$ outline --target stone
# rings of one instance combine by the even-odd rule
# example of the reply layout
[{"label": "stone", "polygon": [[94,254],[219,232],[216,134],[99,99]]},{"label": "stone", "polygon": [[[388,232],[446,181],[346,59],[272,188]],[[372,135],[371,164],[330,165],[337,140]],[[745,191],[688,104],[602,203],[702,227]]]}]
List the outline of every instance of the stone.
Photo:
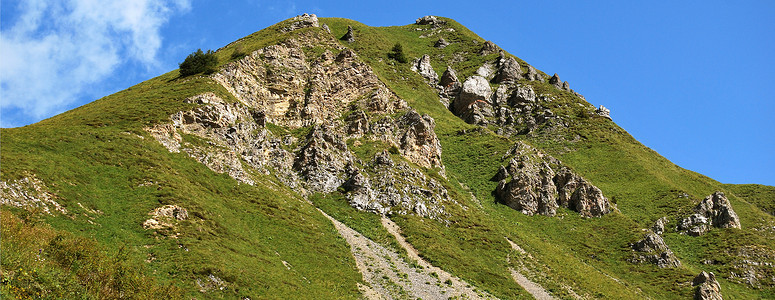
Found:
[{"label": "stone", "polygon": [[432,65],[430,63],[430,56],[426,54],[416,60],[412,62],[411,70],[417,72],[427,80],[428,80],[431,85],[435,85],[438,82],[439,78],[437,74],[433,69]]},{"label": "stone", "polygon": [[435,42],[434,47],[441,49],[442,49],[449,45],[450,43],[446,41],[443,37],[440,37],[436,43]]},{"label": "stone", "polygon": [[472,105],[489,105],[488,101],[492,93],[491,88],[487,80],[483,77],[478,75],[475,75],[470,77],[463,83],[461,92],[457,99],[453,103],[456,114],[461,115],[469,110]]},{"label": "stone", "polygon": [[331,33],[331,31],[328,25],[327,24],[323,24],[321,27],[322,29],[328,33]]},{"label": "stone", "polygon": [[662,217],[656,221],[654,225],[652,225],[651,230],[657,234],[660,235],[664,234],[665,226],[669,221],[666,217]]},{"label": "stone", "polygon": [[495,176],[494,176],[489,180],[493,181],[498,182],[505,179],[509,177],[510,175],[508,171],[504,166],[500,166],[500,167],[498,171]]},{"label": "stone", "polygon": [[340,40],[341,40],[351,43],[355,41],[354,32],[354,28],[353,30],[352,26],[348,25],[348,29],[345,35],[340,38]]},{"label": "stone", "polygon": [[480,51],[480,55],[484,56],[495,53],[499,52],[500,48],[492,42],[490,41],[485,41]]},{"label": "stone", "polygon": [[290,25],[282,29],[283,32],[288,32],[299,29],[303,28],[314,27],[319,27],[318,17],[314,14],[310,14],[304,13],[306,14],[296,16],[291,20],[295,20]]},{"label": "stone", "polygon": [[444,21],[440,20],[435,16],[431,16],[429,15],[416,19],[415,25],[441,25],[447,23]]},{"label": "stone", "polygon": [[23,208],[34,213],[38,209],[44,213],[51,214],[55,211],[66,215],[68,210],[55,201],[58,197],[49,191],[49,189],[43,181],[33,174],[26,173],[24,177],[16,180],[4,181],[0,181],[0,205]]},{"label": "stone", "polygon": [[554,173],[552,169],[545,163],[533,164],[529,162],[524,162],[521,167],[514,167],[511,173],[513,178],[509,183],[504,180],[500,181],[496,190],[496,194],[504,204],[527,215],[539,214],[549,216],[555,215],[558,207],[556,199],[556,188],[552,180]]},{"label": "stone", "polygon": [[694,209],[694,214],[681,220],[677,226],[677,230],[693,236],[698,236],[707,232],[711,227],[722,228],[741,228],[741,226],[739,218],[732,208],[730,203],[723,192],[718,191],[706,197]]},{"label": "stone", "polygon": [[457,76],[456,72],[449,66],[447,66],[447,67],[444,73],[443,73],[439,82],[439,84],[442,88],[447,89],[451,88],[455,85],[459,85],[460,83]]},{"label": "stone", "polygon": [[523,85],[519,84],[516,89],[511,95],[508,101],[509,105],[514,106],[521,106],[526,104],[535,103],[537,99],[536,94],[531,85]]},{"label": "stone", "polygon": [[597,115],[608,119],[611,120],[612,120],[610,116],[610,110],[602,105],[600,105],[595,111]]},{"label": "stone", "polygon": [[497,73],[495,79],[496,83],[502,83],[515,82],[522,78],[521,68],[515,58],[510,57],[508,58],[503,58],[499,60]]},{"label": "stone", "polygon": [[297,153],[293,165],[293,169],[299,173],[305,181],[310,192],[318,192],[329,193],[334,191],[345,181],[338,176],[346,170],[346,166],[354,160],[344,141],[344,137],[340,134],[330,125],[315,125],[310,131],[307,136],[304,144]]},{"label": "stone", "polygon": [[694,297],[695,300],[722,300],[721,290],[720,285],[716,279],[715,274],[703,271],[693,279],[692,284],[695,290]]},{"label": "stone", "polygon": [[533,66],[529,65],[528,64],[527,70],[524,77],[525,78],[531,81],[539,81],[543,82],[544,78]]},{"label": "stone", "polygon": [[562,82],[558,75],[556,73],[549,79],[549,83],[559,89],[562,89]]},{"label": "stone", "polygon": [[569,88],[569,83],[566,81],[565,80],[562,84],[561,90],[562,89],[566,91],[571,91],[570,86]]},{"label": "stone", "polygon": [[441,160],[442,154],[442,150],[440,142],[435,132],[435,121],[428,115],[421,115],[412,109],[396,121],[396,140],[398,141],[400,154],[410,161],[422,167],[429,168],[440,168],[444,171],[444,166]]},{"label": "stone", "polygon": [[493,78],[495,74],[496,70],[495,66],[491,63],[487,62],[489,63],[485,63],[477,69],[477,75],[481,76],[489,80]]},{"label": "stone", "polygon": [[554,180],[558,193],[558,203],[562,206],[568,207],[578,212],[585,217],[599,217],[611,211],[610,203],[599,188],[590,184],[583,178],[575,174],[568,167],[562,167],[553,180]]},{"label": "stone", "polygon": [[661,236],[653,232],[648,232],[643,239],[630,245],[634,251],[638,252],[632,260],[634,262],[648,262],[656,265],[661,268],[671,268],[680,267],[681,263],[675,256],[665,243]]},{"label": "stone", "polygon": [[173,228],[177,221],[188,219],[188,213],[186,209],[176,205],[164,205],[166,206],[159,207],[148,213],[152,217],[144,221],[142,225],[146,229],[151,229],[156,230]]}]

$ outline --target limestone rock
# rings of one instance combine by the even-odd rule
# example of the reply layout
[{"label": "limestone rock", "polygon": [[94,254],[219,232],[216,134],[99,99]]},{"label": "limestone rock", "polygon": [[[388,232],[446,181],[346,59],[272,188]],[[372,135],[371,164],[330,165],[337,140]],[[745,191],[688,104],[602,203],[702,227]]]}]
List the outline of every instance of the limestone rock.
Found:
[{"label": "limestone rock", "polygon": [[596,114],[602,117],[604,117],[610,120],[611,120],[610,114],[610,110],[602,105],[600,105],[596,110]]},{"label": "limestone rock", "polygon": [[297,16],[293,18],[294,22],[288,26],[282,29],[283,32],[288,32],[299,29],[303,28],[314,27],[319,27],[318,17],[314,14],[309,14],[305,13],[305,14]]},{"label": "limestone rock", "polygon": [[435,85],[438,82],[439,78],[435,71],[430,63],[430,56],[426,54],[416,60],[412,62],[411,70],[417,72],[427,80],[428,80],[431,85]]},{"label": "limestone rock", "polygon": [[741,228],[741,226],[739,218],[732,208],[730,203],[723,192],[717,191],[700,202],[694,209],[694,214],[681,220],[677,226],[677,230],[682,231],[690,235],[695,236],[701,235],[708,231],[710,227],[725,228]]},{"label": "limestone rock", "polygon": [[549,79],[549,83],[559,89],[562,89],[562,82],[558,75],[556,73]]},{"label": "limestone rock", "polygon": [[634,251],[638,252],[632,262],[648,262],[656,265],[661,268],[667,268],[680,267],[681,263],[675,256],[665,243],[661,236],[653,232],[650,232],[645,235],[643,239],[631,245],[631,247]]},{"label": "limestone rock", "polygon": [[709,273],[704,271],[699,274],[693,279],[692,284],[695,288],[695,292],[694,297],[695,300],[722,300],[721,290],[720,285],[716,279],[715,274],[711,272]]},{"label": "limestone rock", "polygon": [[491,181],[494,181],[499,182],[509,177],[510,176],[508,171],[504,166],[500,166],[500,167],[496,175],[491,178]]},{"label": "limestone rock", "polygon": [[507,58],[501,58],[498,63],[498,70],[495,78],[495,82],[500,83],[515,82],[522,78],[521,69],[518,62],[512,57]]},{"label": "limestone rock", "polygon": [[484,56],[487,55],[491,54],[496,53],[501,49],[491,41],[486,41],[480,51],[480,55]]},{"label": "limestone rock", "polygon": [[448,42],[442,37],[438,39],[438,40],[434,45],[434,47],[441,49],[442,49],[449,45],[449,42]]},{"label": "limestone rock", "polygon": [[143,222],[142,226],[146,229],[151,229],[155,230],[164,229],[169,229],[174,227],[177,221],[188,219],[188,213],[186,209],[176,205],[164,205],[166,206],[159,207],[148,213],[152,217]]},{"label": "limestone rock", "polygon": [[515,106],[520,106],[526,104],[535,103],[537,99],[536,94],[531,85],[517,85],[516,89],[511,95],[508,101],[510,105]]},{"label": "limestone rock", "polygon": [[431,16],[429,15],[416,19],[415,25],[440,25],[445,24],[445,22],[441,20],[440,20],[435,16]]},{"label": "limestone rock", "polygon": [[367,211],[372,211],[380,214],[384,214],[388,212],[388,209],[378,202],[373,200],[377,199],[370,183],[368,177],[358,170],[343,186],[347,192],[346,198],[351,206],[357,209]]},{"label": "limestone rock", "polygon": [[414,110],[410,110],[396,121],[396,138],[398,142],[400,154],[408,159],[408,160],[426,168],[438,168],[445,169],[441,159],[442,150],[440,142],[435,132],[435,121],[428,115],[421,115]]},{"label": "limestone rock", "polygon": [[26,209],[32,211],[39,209],[44,213],[51,214],[55,211],[66,215],[68,210],[55,201],[56,196],[50,192],[45,183],[33,174],[25,174],[25,177],[15,180],[7,181],[0,181],[0,205],[12,206]]},{"label": "limestone rock", "polygon": [[533,66],[529,65],[528,64],[527,70],[524,77],[529,80],[532,81],[539,81],[544,82],[544,78]]},{"label": "limestone rock", "polygon": [[478,75],[487,79],[488,80],[492,79],[495,75],[496,71],[495,65],[492,63],[489,62],[485,63],[477,69],[477,75]]},{"label": "limestone rock", "polygon": [[322,29],[328,33],[331,33],[331,31],[328,25],[327,24],[323,24],[321,27]]},{"label": "limestone rock", "polygon": [[557,205],[556,196],[556,188],[552,180],[554,173],[552,169],[545,163],[539,164],[526,164],[521,168],[516,168],[512,181],[501,180],[496,189],[496,194],[506,205],[527,215],[541,214],[542,215],[552,216],[556,214]]},{"label": "limestone rock", "polygon": [[340,38],[342,40],[351,43],[355,41],[354,32],[352,26],[348,25],[348,29],[345,35]]},{"label": "limestone rock", "polygon": [[460,116],[467,112],[475,105],[484,106],[484,105],[489,106],[488,101],[492,93],[492,91],[487,80],[481,76],[475,75],[470,77],[464,82],[459,96],[454,100],[453,104],[455,113]]},{"label": "limestone rock", "polygon": [[559,205],[568,207],[578,212],[583,216],[588,217],[599,217],[610,212],[610,204],[607,198],[603,196],[602,190],[590,184],[583,178],[575,174],[566,167],[561,168],[554,180],[558,190],[558,199]]},{"label": "limestone rock", "polygon": [[448,66],[445,71],[442,75],[439,84],[443,88],[448,89],[452,87],[457,84],[458,85],[459,85],[459,81],[456,73],[452,68]]},{"label": "limestone rock", "polygon": [[659,235],[663,234],[665,229],[665,225],[670,221],[665,217],[661,217],[663,218],[658,219],[655,223],[651,228],[652,231]]},{"label": "limestone rock", "polygon": [[370,126],[369,119],[365,112],[358,110],[350,114],[349,114],[345,120],[346,124],[346,132],[349,136],[354,137],[359,137],[366,133],[370,132]]},{"label": "limestone rock", "polygon": [[297,153],[293,166],[294,170],[298,171],[305,180],[308,188],[312,192],[321,192],[326,193],[333,192],[345,181],[338,175],[343,174],[348,163],[352,163],[353,159],[351,152],[349,151],[342,135],[338,133],[332,125],[315,125],[306,138],[305,143]]}]

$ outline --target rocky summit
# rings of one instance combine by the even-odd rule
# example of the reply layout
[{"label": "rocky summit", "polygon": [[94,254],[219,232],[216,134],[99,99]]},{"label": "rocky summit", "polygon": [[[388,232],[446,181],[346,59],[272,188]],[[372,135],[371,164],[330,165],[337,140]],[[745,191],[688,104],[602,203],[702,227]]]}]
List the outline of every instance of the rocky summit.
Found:
[{"label": "rocky summit", "polygon": [[[520,49],[505,49],[476,35],[452,19],[424,15],[401,26],[371,27],[352,20],[303,14],[256,32],[207,54],[216,63],[212,72],[170,72],[49,119],[22,128],[0,129],[2,172],[0,182],[2,295],[9,298],[86,299],[449,299],[601,299],[746,299],[771,298],[775,292],[775,217],[771,214],[773,186],[723,184],[675,165],[642,144],[617,125],[601,99],[587,99],[552,70],[543,71],[518,57]],[[523,47],[539,47],[527,40]]]}]

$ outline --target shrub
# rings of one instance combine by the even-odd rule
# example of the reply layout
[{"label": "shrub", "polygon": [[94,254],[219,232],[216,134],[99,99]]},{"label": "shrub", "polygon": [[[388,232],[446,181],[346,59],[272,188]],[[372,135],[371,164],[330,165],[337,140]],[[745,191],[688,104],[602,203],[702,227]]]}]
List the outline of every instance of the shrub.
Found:
[{"label": "shrub", "polygon": [[392,49],[388,54],[388,58],[393,59],[399,62],[400,63],[406,63],[408,60],[404,54],[402,45],[400,43],[396,43]]},{"label": "shrub", "polygon": [[196,52],[189,54],[183,62],[179,64],[180,72],[180,76],[187,76],[196,74],[204,72],[205,74],[209,74],[215,72],[218,61],[213,51],[209,50],[207,52],[203,52],[200,48]]}]

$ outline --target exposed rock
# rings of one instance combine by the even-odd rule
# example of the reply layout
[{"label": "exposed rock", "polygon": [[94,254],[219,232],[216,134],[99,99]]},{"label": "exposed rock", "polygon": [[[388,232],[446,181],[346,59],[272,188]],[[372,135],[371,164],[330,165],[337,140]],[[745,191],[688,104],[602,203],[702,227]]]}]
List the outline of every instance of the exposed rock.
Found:
[{"label": "exposed rock", "polygon": [[[374,192],[369,181],[368,177],[358,170],[343,186],[347,192],[346,198],[351,206],[357,209],[367,211],[372,211],[381,214],[386,214],[389,210],[389,208],[385,207],[380,203],[376,201],[375,193]],[[390,162],[392,166],[392,161],[390,161]]]},{"label": "exposed rock", "polygon": [[452,103],[454,109],[453,112],[465,120],[470,123],[478,123],[471,117],[477,113],[473,112],[475,108],[482,108],[491,111],[491,106],[488,101],[492,93],[492,91],[487,80],[481,76],[475,75],[468,78],[463,84],[462,89],[458,97]]},{"label": "exposed rock", "polygon": [[544,79],[543,75],[538,72],[533,66],[529,65],[528,64],[527,70],[524,77],[529,80],[532,81],[539,81],[543,82],[545,80]]},{"label": "exposed rock", "polygon": [[442,49],[449,45],[449,41],[448,43],[443,37],[440,37],[436,43],[435,42],[434,47],[441,49]]},{"label": "exposed rock", "polygon": [[359,137],[366,133],[370,132],[370,126],[369,119],[365,112],[358,110],[348,115],[345,121],[347,125],[346,132],[349,136],[354,137]]},{"label": "exposed rock", "polygon": [[494,64],[487,62],[489,63],[485,63],[478,69],[477,70],[477,75],[478,75],[487,79],[488,80],[492,79],[495,75],[496,69]]},{"label": "exposed rock", "polygon": [[502,177],[500,173],[508,173],[511,177],[511,181],[508,181],[508,175],[500,181],[495,193],[499,201],[527,215],[539,214],[551,216],[555,214],[558,207],[567,207],[578,212],[585,217],[599,217],[611,211],[610,204],[599,189],[565,167],[556,159],[539,151],[525,143],[519,142],[508,152],[514,154],[505,172],[499,171],[495,178]]},{"label": "exposed rock", "polygon": [[152,217],[143,222],[142,226],[146,229],[151,229],[156,230],[173,228],[178,220],[186,220],[188,217],[188,213],[186,209],[176,205],[164,205],[166,206],[159,207],[148,213]]},{"label": "exposed rock", "polygon": [[491,178],[491,181],[495,181],[498,182],[505,179],[509,177],[510,175],[508,171],[504,166],[500,166],[500,167],[496,175]]},{"label": "exposed rock", "polygon": [[342,40],[351,43],[355,41],[354,32],[352,26],[348,25],[348,29],[345,35],[340,38]]},{"label": "exposed rock", "polygon": [[452,68],[448,66],[445,71],[442,75],[439,84],[442,88],[447,89],[449,89],[455,85],[459,85],[459,81],[456,73]]},{"label": "exposed rock", "polygon": [[459,95],[462,85],[459,81],[455,71],[450,67],[448,66],[444,73],[442,75],[439,84],[439,91],[440,101],[447,107],[451,109],[450,104],[451,99],[453,100]]},{"label": "exposed rock", "polygon": [[426,54],[416,60],[412,62],[411,70],[417,72],[426,79],[428,80],[431,85],[435,85],[438,82],[439,78],[435,71],[430,63],[430,56]]},{"label": "exposed rock", "polygon": [[391,159],[390,154],[387,150],[383,150],[383,151],[377,153],[373,159],[372,161],[375,165],[382,166],[392,167],[394,164],[393,160]]},{"label": "exposed rock", "polygon": [[343,137],[332,124],[327,126],[315,125],[306,138],[306,142],[297,153],[297,157],[293,165],[294,170],[298,171],[305,180],[309,191],[327,193],[335,191],[345,180],[339,176],[345,173],[345,167],[354,160],[351,153],[348,149]]},{"label": "exposed rock", "polygon": [[681,266],[681,262],[676,258],[674,254],[665,243],[661,236],[653,232],[650,232],[645,235],[643,239],[635,243],[630,245],[633,250],[638,252],[631,261],[638,263],[643,262],[648,262],[656,265],[661,268],[669,268]]},{"label": "exposed rock", "polygon": [[331,31],[328,25],[327,24],[323,24],[321,27],[322,29],[328,33],[331,33]]},{"label": "exposed rock", "polygon": [[480,51],[480,55],[484,56],[487,55],[491,54],[496,53],[501,49],[491,41],[486,41],[483,45],[481,50]]},{"label": "exposed rock", "polygon": [[20,179],[7,182],[5,181],[0,181],[0,205],[4,205],[22,208],[32,211],[39,209],[45,213],[50,214],[54,211],[67,215],[67,210],[55,201],[56,196],[50,192],[45,183],[32,174],[25,174],[26,176]]},{"label": "exposed rock", "polygon": [[562,89],[562,82],[558,75],[556,73],[549,79],[549,83],[559,89]]},{"label": "exposed rock", "polygon": [[720,285],[716,279],[715,274],[711,272],[709,273],[704,271],[699,274],[693,279],[692,284],[695,288],[695,292],[694,297],[695,300],[721,300],[722,298]]},{"label": "exposed rock", "polygon": [[690,235],[695,236],[701,235],[707,232],[711,227],[724,228],[741,228],[739,218],[732,208],[730,203],[723,192],[717,191],[700,202],[694,209],[694,214],[681,220],[677,226],[677,230],[682,231]]},{"label": "exposed rock", "polygon": [[303,28],[314,27],[319,27],[318,19],[315,14],[309,14],[305,13],[305,14],[297,16],[291,19],[295,21],[288,26],[282,29],[283,32],[288,32],[299,29]]},{"label": "exposed rock", "polygon": [[509,104],[513,106],[522,106],[525,104],[535,103],[537,99],[536,94],[531,85],[517,85],[517,87],[511,95],[508,101]]},{"label": "exposed rock", "polygon": [[498,63],[498,70],[495,78],[495,82],[500,83],[515,82],[523,77],[522,75],[520,67],[517,61],[512,57],[500,59]]},{"label": "exposed rock", "polygon": [[410,110],[397,120],[396,138],[398,142],[401,155],[407,158],[408,160],[426,168],[440,168],[444,171],[444,166],[441,160],[442,148],[434,130],[435,128],[435,121],[428,115],[421,115],[414,110]]},{"label": "exposed rock", "polygon": [[665,225],[670,221],[665,217],[661,217],[663,218],[658,219],[655,223],[651,228],[652,231],[659,235],[663,234],[665,229]]},{"label": "exposed rock", "polygon": [[603,117],[607,118],[610,120],[612,120],[610,116],[610,110],[605,107],[602,105],[600,105],[596,110],[596,114]]},{"label": "exposed rock", "polygon": [[439,20],[436,16],[432,16],[428,15],[430,16],[426,16],[416,19],[415,25],[441,25],[446,23],[445,21]]}]

